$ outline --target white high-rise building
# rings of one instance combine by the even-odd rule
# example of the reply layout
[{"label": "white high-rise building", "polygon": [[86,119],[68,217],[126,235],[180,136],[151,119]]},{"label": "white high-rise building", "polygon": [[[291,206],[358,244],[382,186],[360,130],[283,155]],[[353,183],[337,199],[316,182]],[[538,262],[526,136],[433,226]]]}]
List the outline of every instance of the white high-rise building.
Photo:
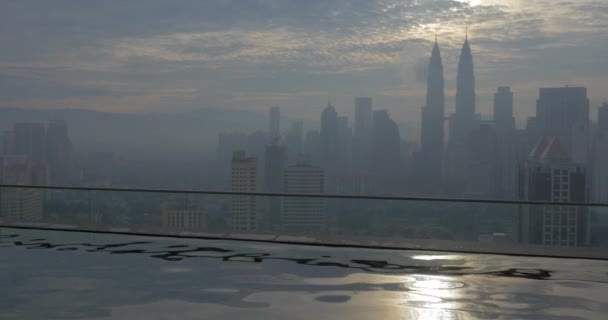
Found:
[{"label": "white high-rise building", "polygon": [[[257,158],[253,157],[248,157],[244,151],[235,151],[232,158],[231,175],[231,191],[236,192],[247,192],[251,193],[257,191],[258,177],[258,168]],[[255,196],[239,195],[233,195],[231,203],[231,222],[232,230],[237,231],[254,231],[258,229],[259,222],[257,200]]]},{"label": "white high-rise building", "polygon": [[[44,190],[39,189],[14,187],[16,188],[3,187],[0,193],[0,215],[2,218],[14,221],[35,221],[43,218]],[[25,185],[46,185],[49,180],[47,167],[41,164],[34,163],[22,156],[3,156],[0,162],[2,175],[0,179],[4,184]]]},{"label": "white high-rise building", "polygon": [[[320,198],[285,197],[283,201],[281,217],[282,230],[289,231],[318,232],[326,229],[325,202],[325,198]],[[290,166],[285,169],[285,193],[313,194],[319,194],[323,192],[324,186],[324,172],[322,168],[313,166],[308,162],[301,161],[294,165]]]},{"label": "white high-rise building", "polygon": [[[522,162],[520,166],[519,192],[521,200],[563,202],[587,202],[586,168],[582,165],[574,163],[569,155],[562,147],[557,137],[542,137],[530,153],[528,160]],[[536,206],[528,205],[522,207],[520,218],[520,241],[525,243],[560,246],[586,246],[590,244],[590,217],[587,208],[578,206],[556,205]]]},{"label": "white high-rise building", "polygon": [[43,215],[43,191],[39,189],[21,188],[2,188],[0,203],[1,217],[11,221],[36,221],[42,219]]}]

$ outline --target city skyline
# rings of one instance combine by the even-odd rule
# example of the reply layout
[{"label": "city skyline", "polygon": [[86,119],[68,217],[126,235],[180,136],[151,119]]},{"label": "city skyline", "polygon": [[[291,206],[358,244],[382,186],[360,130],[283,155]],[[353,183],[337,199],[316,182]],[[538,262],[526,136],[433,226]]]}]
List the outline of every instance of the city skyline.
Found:
[{"label": "city skyline", "polygon": [[277,318],[414,319],[603,319],[608,312],[606,265],[608,261],[608,11],[608,0],[119,0],[85,1],[0,0],[0,213],[1,283],[8,298],[0,300],[0,318],[157,318],[270,319]]},{"label": "city skyline", "polygon": [[[520,124],[534,113],[536,88],[569,84],[585,86],[589,89],[591,106],[600,105],[607,78],[600,70],[606,70],[607,36],[603,31],[607,4],[589,1],[548,6],[546,1],[529,2],[499,0],[429,2],[369,1],[345,5],[340,1],[314,1],[303,6],[294,1],[274,3],[264,1],[227,7],[216,1],[205,2],[183,1],[177,12],[166,9],[163,3],[123,6],[108,1],[101,13],[95,6],[63,3],[7,5],[1,16],[8,26],[0,34],[7,48],[0,56],[2,82],[0,106],[78,108],[118,112],[176,111],[204,107],[236,108],[263,111],[270,105],[282,106],[285,115],[313,120],[328,95],[339,112],[352,118],[350,104],[353,96],[372,96],[378,106],[388,109],[398,123],[419,123],[421,107],[424,103],[425,66],[429,50],[437,34],[444,58],[446,85],[446,112],[454,112],[456,63],[467,24],[472,50],[476,53],[478,110],[485,115],[491,114],[492,95],[496,87],[509,85],[515,94],[515,116]],[[136,22],[123,15],[136,10],[141,18]]]}]

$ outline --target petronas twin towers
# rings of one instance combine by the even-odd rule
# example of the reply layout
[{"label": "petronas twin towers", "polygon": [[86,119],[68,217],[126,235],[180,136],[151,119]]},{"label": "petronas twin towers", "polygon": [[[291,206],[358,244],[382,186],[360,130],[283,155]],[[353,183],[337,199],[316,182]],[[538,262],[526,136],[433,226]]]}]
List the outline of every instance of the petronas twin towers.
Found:
[{"label": "petronas twin towers", "polygon": [[444,87],[443,66],[439,47],[436,39],[433,47],[428,70],[426,104],[422,111],[421,144],[420,174],[434,185],[446,178],[450,180],[458,179],[462,175],[466,174],[467,158],[467,144],[469,136],[475,125],[476,118],[475,111],[475,84],[473,60],[470,45],[466,36],[459,59],[456,89],[456,112],[449,118],[449,141],[446,149],[445,142],[445,132],[444,128],[445,114]]}]

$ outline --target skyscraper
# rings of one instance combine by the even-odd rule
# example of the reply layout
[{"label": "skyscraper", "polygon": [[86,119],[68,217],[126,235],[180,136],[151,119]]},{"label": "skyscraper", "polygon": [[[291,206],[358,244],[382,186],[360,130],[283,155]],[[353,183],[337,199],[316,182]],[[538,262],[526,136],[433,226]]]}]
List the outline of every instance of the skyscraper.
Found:
[{"label": "skyscraper", "polygon": [[367,167],[369,164],[369,154],[371,145],[373,120],[372,119],[373,102],[371,97],[357,97],[355,100],[355,111],[353,141],[353,165],[355,170],[360,174],[366,171]]},{"label": "skyscraper", "polygon": [[285,143],[287,149],[288,157],[289,162],[294,163],[302,156],[303,150],[303,120],[295,120],[291,125],[286,136]]},{"label": "skyscraper", "polygon": [[319,131],[315,130],[311,130],[307,132],[303,147],[303,154],[305,159],[309,159],[313,164],[317,164],[321,163],[321,144],[320,140],[321,140]]},{"label": "skyscraper", "polygon": [[27,156],[28,159],[39,163],[43,163],[45,159],[45,128],[43,123],[15,123],[13,127],[13,154]]},{"label": "skyscraper", "polygon": [[352,146],[353,136],[353,131],[346,116],[338,117],[339,144],[339,158],[340,164],[338,168],[339,174],[343,175],[347,175],[351,173],[352,166],[353,152]]},{"label": "skyscraper", "polygon": [[604,101],[601,107],[598,108],[598,131],[603,132],[608,132],[608,101]]},{"label": "skyscraper", "polygon": [[355,138],[363,140],[368,139],[371,134],[372,120],[372,97],[356,97],[355,100],[355,117],[354,134]]},{"label": "skyscraper", "polygon": [[391,119],[387,110],[376,110],[373,115],[372,155],[373,153],[372,168],[372,173],[378,177],[394,177],[400,174],[401,164],[400,152],[401,142],[398,125]]},{"label": "skyscraper", "polygon": [[479,124],[473,131],[470,139],[469,162],[466,193],[468,198],[485,198],[494,199],[496,196],[496,183],[497,147],[497,137],[495,124],[485,122]]},{"label": "skyscraper", "polygon": [[[235,151],[231,163],[231,191],[236,192],[256,192],[258,181],[257,158],[253,157],[247,157],[245,151]],[[257,214],[258,210],[257,201],[256,197],[244,195],[237,195],[232,196],[231,207],[231,226],[233,231],[254,231],[258,230],[259,219]]]},{"label": "skyscraper", "polygon": [[[283,176],[286,159],[286,155],[285,148],[277,144],[273,144],[266,147],[264,161],[264,191],[270,193],[279,193],[283,192],[283,188],[284,180]],[[277,197],[268,197],[267,200],[268,207],[266,211],[267,213],[265,220],[266,225],[271,226],[277,224],[279,220],[281,204],[281,198]]]},{"label": "skyscraper", "polygon": [[321,164],[325,171],[329,175],[335,175],[339,162],[339,129],[337,112],[330,102],[328,105],[323,111],[321,117],[320,139],[321,153]]},{"label": "skyscraper", "polygon": [[271,139],[270,144],[266,146],[264,156],[264,191],[271,193],[280,193],[283,189],[283,171],[285,166],[286,156],[285,148],[279,144],[280,119],[279,108],[277,107],[271,107],[269,115],[269,130]]},{"label": "skyscraper", "polygon": [[562,87],[560,88],[541,88],[539,91],[539,98],[537,102],[536,119],[538,139],[544,136],[556,136],[565,150],[571,155],[573,161],[577,163],[588,163],[589,139],[589,101],[586,88],[582,87]]},{"label": "skyscraper", "polygon": [[279,107],[275,106],[270,108],[269,113],[269,131],[270,144],[278,144],[278,143],[280,139],[280,111]]},{"label": "skyscraper", "polygon": [[497,126],[507,128],[505,129],[514,130],[515,128],[515,120],[513,116],[513,94],[508,86],[502,86],[498,87],[497,91],[494,95],[494,120]]},{"label": "skyscraper", "polygon": [[[566,150],[562,148],[557,137],[542,137],[530,153],[529,158],[521,163],[519,175],[519,195],[522,200],[563,202],[586,202],[588,196],[586,184],[586,168],[582,165],[574,163]],[[521,207],[520,218],[520,241],[524,243],[563,246],[582,246],[589,245],[590,239],[590,218],[586,207],[574,206],[560,206],[556,205],[538,206],[529,205]]]},{"label": "skyscraper", "polygon": [[67,123],[62,120],[51,120],[48,125],[46,139],[46,157],[50,172],[51,178],[54,184],[65,184],[69,183],[72,155],[72,144],[69,137]]},{"label": "skyscraper", "polygon": [[[456,114],[462,116],[464,121],[469,121],[473,120],[476,108],[475,95],[475,80],[473,60],[471,49],[467,37],[462,47],[458,67],[456,90]],[[463,131],[469,128],[464,127],[462,128],[456,128]],[[472,125],[466,122],[461,125]]]},{"label": "skyscraper", "polygon": [[[320,232],[326,228],[325,204],[325,198],[320,198],[284,197],[281,217],[281,223],[282,229],[286,231],[315,232]],[[322,168],[311,165],[309,161],[301,161],[296,164],[285,168],[285,193],[316,194],[321,194],[324,190],[324,173]]]},{"label": "skyscraper", "polygon": [[477,118],[475,111],[475,81],[473,60],[470,46],[467,37],[462,47],[458,67],[456,89],[456,109],[454,114],[450,118],[449,127],[450,133],[445,167],[446,169],[446,175],[451,185],[457,187],[464,184],[468,173],[467,172],[469,157],[468,153],[471,133],[476,126]]},{"label": "skyscraper", "polygon": [[283,178],[283,172],[285,165],[285,148],[281,146],[277,145],[271,145],[266,147],[265,158],[265,173],[264,190],[265,192],[276,193],[282,192]]},{"label": "skyscraper", "polygon": [[497,198],[508,199],[515,199],[517,194],[517,166],[520,159],[517,135],[513,113],[513,94],[508,86],[498,87],[497,91],[494,95],[494,120],[496,136],[496,153],[495,176],[496,182],[495,190]]},{"label": "skyscraper", "polygon": [[599,202],[608,203],[608,103],[604,102],[602,106],[598,110],[598,121],[597,132],[595,136],[593,144],[592,163],[593,174],[592,177],[592,200],[595,202]]},{"label": "skyscraper", "polygon": [[436,40],[430,58],[427,81],[427,87],[426,104],[422,110],[421,141],[421,161],[419,161],[419,175],[423,177],[422,181],[427,181],[435,186],[441,183],[443,170],[444,138],[444,86],[443,67],[439,47]]}]

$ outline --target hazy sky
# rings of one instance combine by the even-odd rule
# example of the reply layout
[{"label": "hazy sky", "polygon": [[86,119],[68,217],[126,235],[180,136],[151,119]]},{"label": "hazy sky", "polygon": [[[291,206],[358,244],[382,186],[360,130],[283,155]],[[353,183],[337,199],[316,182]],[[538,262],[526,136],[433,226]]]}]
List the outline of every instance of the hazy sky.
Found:
[{"label": "hazy sky", "polygon": [[[181,110],[199,107],[223,107],[264,110],[271,105],[281,106],[286,115],[316,118],[329,97],[341,112],[350,116],[354,96],[373,96],[377,108],[389,108],[398,122],[418,122],[424,93],[424,71],[436,31],[443,56],[448,96],[453,95],[458,52],[468,23],[477,79],[478,111],[491,115],[491,95],[499,85],[511,85],[516,95],[516,113],[521,118],[533,114],[538,87],[574,84],[588,86],[595,117],[595,108],[608,93],[608,1],[502,0],[451,1],[447,0],[232,0],[53,1],[3,0],[0,14],[0,105],[26,107],[69,107],[124,112]],[[447,98],[447,111],[454,110],[452,97]]]}]

